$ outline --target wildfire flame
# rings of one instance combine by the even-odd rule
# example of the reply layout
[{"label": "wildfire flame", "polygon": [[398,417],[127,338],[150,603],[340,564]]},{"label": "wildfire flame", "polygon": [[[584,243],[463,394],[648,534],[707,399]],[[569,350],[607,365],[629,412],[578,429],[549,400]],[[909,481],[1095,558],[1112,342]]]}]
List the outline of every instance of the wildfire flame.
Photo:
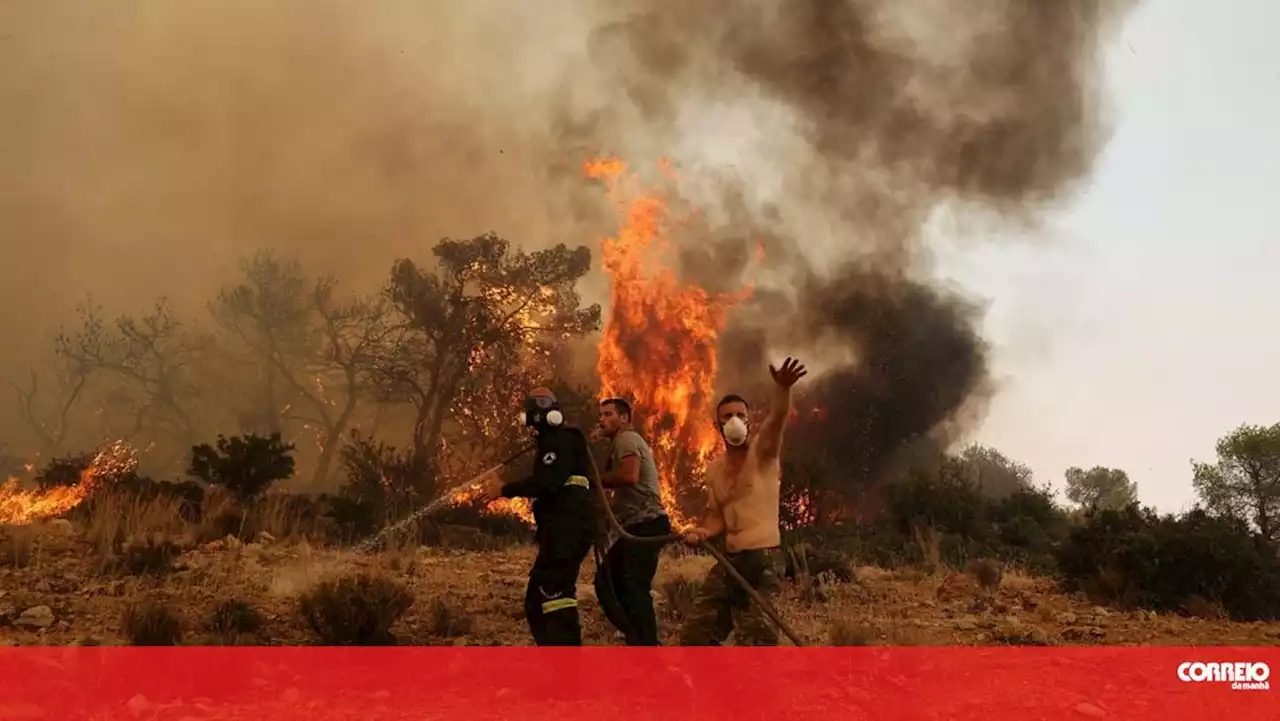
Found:
[{"label": "wildfire flame", "polygon": [[[598,347],[597,371],[604,396],[620,396],[631,400],[637,417],[645,418],[645,429],[659,472],[663,500],[676,526],[688,524],[680,508],[689,491],[700,487],[705,467],[721,444],[713,422],[713,391],[717,370],[717,339],[724,328],[728,311],[751,293],[750,287],[737,294],[715,295],[698,286],[681,282],[667,257],[672,247],[665,233],[669,209],[663,192],[642,188],[627,172],[626,163],[613,157],[590,160],[584,167],[586,176],[602,182],[623,218],[617,236],[602,240],[602,262],[610,281],[610,306],[606,326]],[[662,170],[672,172],[664,162]]]},{"label": "wildfire flame", "polygon": [[46,490],[23,490],[18,479],[10,477],[0,488],[0,524],[23,525],[58,516],[71,510],[89,497],[104,479],[110,479],[134,472],[137,467],[136,455],[133,448],[123,441],[116,441],[99,451],[91,463],[82,471],[77,485]]}]

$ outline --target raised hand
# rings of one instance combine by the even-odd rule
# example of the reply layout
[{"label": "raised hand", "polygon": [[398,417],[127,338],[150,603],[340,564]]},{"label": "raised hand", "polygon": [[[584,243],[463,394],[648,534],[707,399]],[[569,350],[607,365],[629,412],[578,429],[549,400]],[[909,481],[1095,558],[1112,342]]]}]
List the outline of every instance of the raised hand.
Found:
[{"label": "raised hand", "polygon": [[795,359],[788,357],[783,363],[781,368],[775,368],[771,363],[769,369],[775,383],[784,388],[789,388],[795,384],[799,379],[807,374],[807,370]]}]

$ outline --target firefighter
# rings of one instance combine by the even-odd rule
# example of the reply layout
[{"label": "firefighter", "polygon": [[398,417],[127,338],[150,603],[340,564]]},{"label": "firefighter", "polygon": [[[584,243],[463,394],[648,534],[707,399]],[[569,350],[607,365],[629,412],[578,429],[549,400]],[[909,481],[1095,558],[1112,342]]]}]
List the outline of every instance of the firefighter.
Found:
[{"label": "firefighter", "polygon": [[589,479],[591,475],[590,451],[586,437],[580,430],[565,425],[562,411],[553,393],[545,388],[537,388],[524,400],[524,422],[537,438],[532,475],[526,479],[504,484],[495,473],[483,482],[482,491],[485,500],[521,497],[532,498],[537,552],[530,574],[525,599],[526,619],[536,645],[581,646],[581,630],[576,592],[581,566],[593,547],[596,531],[595,501]]}]

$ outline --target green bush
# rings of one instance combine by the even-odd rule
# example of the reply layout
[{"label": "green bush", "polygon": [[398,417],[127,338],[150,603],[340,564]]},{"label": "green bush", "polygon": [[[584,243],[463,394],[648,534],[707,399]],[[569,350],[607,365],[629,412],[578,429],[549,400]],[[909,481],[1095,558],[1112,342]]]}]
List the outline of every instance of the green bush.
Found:
[{"label": "green bush", "polygon": [[1179,516],[1162,516],[1134,504],[1120,511],[1106,510],[1088,515],[1083,523],[1072,530],[1056,554],[1060,573],[1069,588],[1085,591],[1107,601],[1175,612],[1196,596],[1220,604],[1232,619],[1243,621],[1268,620],[1280,617],[1280,563],[1243,522],[1213,517],[1199,510]]}]

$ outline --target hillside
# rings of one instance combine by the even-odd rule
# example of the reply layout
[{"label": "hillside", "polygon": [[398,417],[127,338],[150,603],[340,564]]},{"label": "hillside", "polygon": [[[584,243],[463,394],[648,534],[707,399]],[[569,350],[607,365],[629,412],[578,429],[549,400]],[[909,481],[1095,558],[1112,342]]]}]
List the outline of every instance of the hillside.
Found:
[{"label": "hillside", "polygon": [[[164,601],[181,619],[185,643],[303,644],[317,641],[298,610],[298,596],[322,580],[362,570],[397,579],[413,591],[414,603],[392,629],[401,644],[528,645],[529,641],[519,611],[532,548],[480,551],[443,548],[406,548],[362,556],[349,551],[316,549],[303,542],[278,542],[268,536],[251,545],[228,539],[188,547],[156,576],[107,562],[82,528],[61,520],[34,526],[0,528],[0,636],[6,644],[125,644],[121,621],[129,605],[144,598]],[[1005,572],[995,591],[984,590],[972,574],[953,572],[927,573],[914,569],[888,570],[861,565],[850,583],[789,583],[779,610],[810,643],[925,645],[968,644],[1119,644],[1274,645],[1280,643],[1280,623],[1244,623],[1097,607],[1082,597],[1059,594],[1053,581]],[[664,558],[654,587],[665,637],[670,642],[693,587],[712,560],[671,548]],[[217,606],[229,600],[241,600],[260,610],[264,621],[260,630],[234,638],[209,630]],[[617,643],[598,610],[591,585],[594,571],[589,560],[580,583],[585,637],[588,644]]]}]

